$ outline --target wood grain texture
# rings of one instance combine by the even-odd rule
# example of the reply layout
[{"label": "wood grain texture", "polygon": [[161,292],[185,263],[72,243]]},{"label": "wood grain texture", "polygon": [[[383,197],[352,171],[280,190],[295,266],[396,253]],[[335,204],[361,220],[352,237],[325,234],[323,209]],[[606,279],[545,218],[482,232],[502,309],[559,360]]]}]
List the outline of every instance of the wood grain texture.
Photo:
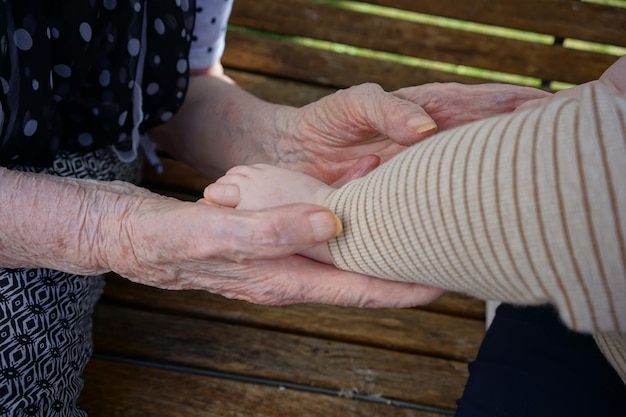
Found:
[{"label": "wood grain texture", "polygon": [[[574,50],[551,45],[545,45],[418,23],[381,16],[361,13],[307,0],[287,0],[279,2],[268,0],[242,0],[235,2],[231,24],[287,35],[307,37],[374,50],[497,71],[533,77],[545,80],[553,80],[579,84],[596,78],[617,58],[601,54]],[[293,65],[299,64],[294,60]]]},{"label": "wood grain texture", "polygon": [[474,84],[488,82],[485,78],[463,76],[447,72],[431,70],[384,60],[349,55],[300,45],[287,40],[261,37],[254,34],[236,31],[232,31],[228,33],[227,48],[223,57],[223,63],[227,68],[263,74],[272,77],[309,83],[324,86],[333,90],[367,82],[379,83],[385,90],[392,91],[403,87],[433,82],[459,82],[467,84]]},{"label": "wood grain texture", "polygon": [[80,403],[91,417],[282,417],[290,416],[323,417],[345,416],[358,417],[439,417],[443,415],[409,409],[293,390],[239,382],[179,372],[167,371],[140,366],[94,359],[87,367],[85,375],[85,388]]},{"label": "wood grain texture", "polygon": [[[466,363],[399,352],[392,349],[376,348],[340,341],[216,321],[206,318],[196,318],[144,311],[124,307],[102,304],[96,310],[95,341],[96,351],[123,357],[135,358],[274,381],[282,381],[309,387],[316,387],[338,392],[343,390],[450,409],[455,409],[455,401],[461,396],[467,376]],[[381,331],[377,336],[384,338],[385,334]]]},{"label": "wood grain texture", "polygon": [[246,302],[227,299],[200,291],[165,291],[134,284],[118,278],[109,277],[105,291],[105,300],[171,314],[199,317],[233,323],[259,327],[267,329],[385,348],[454,360],[465,361],[474,358],[485,331],[483,321],[458,317],[416,309],[362,309],[309,304],[277,307],[255,305]]},{"label": "wood grain texture", "polygon": [[242,88],[260,98],[273,103],[301,107],[317,100],[336,91],[335,89],[292,80],[266,76],[227,68],[227,73]]},{"label": "wood grain texture", "polygon": [[362,2],[438,16],[551,35],[562,38],[571,38],[606,44],[626,46],[626,8],[586,3],[575,0],[497,0],[473,0],[469,2],[454,0],[420,1],[408,0],[363,0]]}]

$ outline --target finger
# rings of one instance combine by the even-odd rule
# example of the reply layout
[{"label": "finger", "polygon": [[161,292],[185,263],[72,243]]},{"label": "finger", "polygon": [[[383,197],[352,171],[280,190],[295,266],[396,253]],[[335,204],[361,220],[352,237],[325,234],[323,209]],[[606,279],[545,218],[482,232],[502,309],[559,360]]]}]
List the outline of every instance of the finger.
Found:
[{"label": "finger", "polygon": [[354,307],[377,308],[402,308],[413,307],[428,304],[443,294],[444,290],[421,284],[391,281],[343,271],[337,271],[331,274],[332,279],[326,279],[318,274],[314,278],[316,283],[306,294],[307,302],[329,304]]},{"label": "finger", "polygon": [[324,207],[307,204],[292,204],[258,211],[239,210],[223,216],[223,221],[212,225],[210,233],[221,245],[221,256],[236,262],[246,262],[267,259],[274,259],[297,253],[327,241],[341,233],[342,227],[337,216]]},{"label": "finger", "polygon": [[360,178],[372,171],[379,166],[381,160],[379,156],[375,155],[368,155],[362,158],[361,158],[340,178],[332,184],[332,187],[339,188],[349,182],[355,179]]},{"label": "finger", "polygon": [[234,208],[238,206],[241,200],[240,191],[238,186],[233,184],[228,184],[216,182],[208,185],[203,192],[204,199],[211,203],[227,207]]},{"label": "finger", "polygon": [[282,305],[302,303],[313,303],[355,307],[378,308],[404,308],[427,304],[443,294],[443,290],[420,284],[389,281],[349,272],[341,271],[330,265],[317,263],[309,259],[298,256],[293,256],[271,261],[260,261],[246,267],[245,274],[259,279],[246,282],[246,286],[236,286],[220,291],[222,295],[261,304]]},{"label": "finger", "polygon": [[410,101],[386,92],[378,86],[371,84],[360,85],[363,91],[354,90],[364,96],[359,98],[357,102],[362,103],[366,119],[377,131],[389,137],[402,145],[409,146],[429,136],[437,129],[437,125],[422,107]]},{"label": "finger", "polygon": [[435,83],[412,87],[408,87],[392,92],[395,96],[421,105],[436,122],[440,131],[445,130],[474,121],[512,111],[526,101],[549,96],[549,93],[535,88],[515,86],[500,84],[464,85],[456,83],[445,83],[439,84]]}]

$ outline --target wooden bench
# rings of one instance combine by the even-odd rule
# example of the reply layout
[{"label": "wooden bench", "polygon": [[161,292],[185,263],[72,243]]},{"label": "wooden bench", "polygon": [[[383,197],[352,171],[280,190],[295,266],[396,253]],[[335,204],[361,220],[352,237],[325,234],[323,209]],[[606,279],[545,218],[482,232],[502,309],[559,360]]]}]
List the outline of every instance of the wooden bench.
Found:
[{"label": "wooden bench", "polygon": [[[200,292],[169,292],[136,285],[110,275],[105,294],[94,316],[95,356],[87,369],[85,388],[81,403],[91,416],[266,416],[395,416],[432,417],[453,414],[467,378],[467,362],[474,357],[484,334],[484,303],[451,293],[426,308],[369,310],[310,305],[263,307]],[[500,81],[553,89],[594,79],[626,50],[626,0],[612,6],[569,0],[519,0],[425,1],[403,0],[350,1],[295,0],[236,0],[230,25],[224,62],[228,74],[247,90],[271,102],[301,106],[339,89],[363,82],[377,82],[388,90],[435,81],[473,83]],[[146,169],[145,185],[155,191],[183,199],[196,199],[210,179],[163,155],[165,174],[157,175]]]}]

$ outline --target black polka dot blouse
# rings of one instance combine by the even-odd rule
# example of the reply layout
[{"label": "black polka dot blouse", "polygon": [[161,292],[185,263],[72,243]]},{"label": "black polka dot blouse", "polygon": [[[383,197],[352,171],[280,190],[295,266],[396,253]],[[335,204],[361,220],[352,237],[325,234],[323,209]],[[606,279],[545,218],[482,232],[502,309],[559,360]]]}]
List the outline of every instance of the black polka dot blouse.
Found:
[{"label": "black polka dot blouse", "polygon": [[226,24],[233,0],[86,0],[64,1],[36,0],[0,0],[0,165],[24,164],[47,165],[60,150],[85,152],[113,145],[121,159],[133,160],[140,137],[151,128],[169,120],[181,105],[187,88],[190,65],[195,68],[207,67],[218,60],[223,52]]}]

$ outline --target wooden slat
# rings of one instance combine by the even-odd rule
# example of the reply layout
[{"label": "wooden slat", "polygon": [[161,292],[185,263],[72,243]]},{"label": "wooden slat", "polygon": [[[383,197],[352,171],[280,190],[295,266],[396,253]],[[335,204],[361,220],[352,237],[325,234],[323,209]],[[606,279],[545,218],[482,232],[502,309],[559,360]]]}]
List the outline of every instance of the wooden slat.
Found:
[{"label": "wooden slat", "polygon": [[523,0],[474,0],[467,2],[455,0],[422,1],[408,0],[363,0],[363,2],[421,13],[509,28],[551,35],[556,37],[577,39],[613,45],[626,46],[626,8],[586,3],[575,0]]},{"label": "wooden slat", "polygon": [[434,82],[460,82],[466,84],[474,84],[488,82],[485,78],[465,76],[439,71],[426,69],[397,63],[350,55],[312,48],[287,41],[271,38],[264,38],[254,34],[230,31],[227,40],[227,46],[223,59],[225,67],[294,80],[312,83],[333,88],[346,88],[353,85],[368,82],[378,83],[387,90],[392,91],[403,87]]},{"label": "wooden slat", "polygon": [[[278,2],[270,0],[241,0],[235,3],[231,20],[233,24],[290,35],[302,36],[382,51],[509,73],[514,73],[546,80],[554,80],[579,84],[598,77],[616,59],[606,55],[563,48],[558,46],[544,45],[416,23],[374,15],[360,13],[306,0],[286,0]],[[292,65],[298,65],[299,61],[293,61]]]},{"label": "wooden slat", "polygon": [[476,319],[483,323],[485,319],[485,302],[465,295],[453,293],[448,293],[431,303],[427,305],[419,307],[420,310],[429,311],[454,316]]},{"label": "wooden slat", "polygon": [[199,291],[166,291],[137,285],[115,277],[109,277],[105,293],[105,299],[152,310],[212,319],[304,335],[352,342],[376,347],[391,348],[402,351],[462,361],[467,361],[474,358],[485,332],[483,321],[452,316],[416,309],[363,309],[313,305],[298,305],[278,307],[268,307],[232,300]]},{"label": "wooden slat", "polygon": [[143,176],[143,185],[150,189],[157,189],[160,191],[168,190],[181,194],[185,193],[190,196],[189,200],[196,200],[202,197],[202,193],[205,187],[214,180],[204,175],[195,169],[184,163],[164,155],[160,157],[160,161],[163,167],[163,173],[159,174],[148,164],[144,165]]},{"label": "wooden slat", "polygon": [[354,344],[242,325],[217,322],[212,320],[143,311],[101,303],[95,313],[94,338],[96,351],[118,356],[180,365],[188,367],[319,388],[338,392],[347,389],[365,395],[378,395],[387,398],[449,409],[456,408],[455,401],[461,396],[467,377],[466,363],[440,359]]},{"label": "wooden slat", "polygon": [[228,68],[226,72],[241,87],[247,91],[260,98],[273,103],[300,107],[318,100],[327,95],[332,93],[337,89],[331,88],[326,88],[321,86],[284,79],[270,77],[249,73]]},{"label": "wooden slat", "polygon": [[253,384],[249,384],[186,373],[166,371],[134,365],[92,359],[85,372],[85,387],[80,403],[91,417],[242,417],[274,417],[295,416],[318,417],[367,417],[376,416],[399,417],[442,417],[438,414],[311,393]]}]

